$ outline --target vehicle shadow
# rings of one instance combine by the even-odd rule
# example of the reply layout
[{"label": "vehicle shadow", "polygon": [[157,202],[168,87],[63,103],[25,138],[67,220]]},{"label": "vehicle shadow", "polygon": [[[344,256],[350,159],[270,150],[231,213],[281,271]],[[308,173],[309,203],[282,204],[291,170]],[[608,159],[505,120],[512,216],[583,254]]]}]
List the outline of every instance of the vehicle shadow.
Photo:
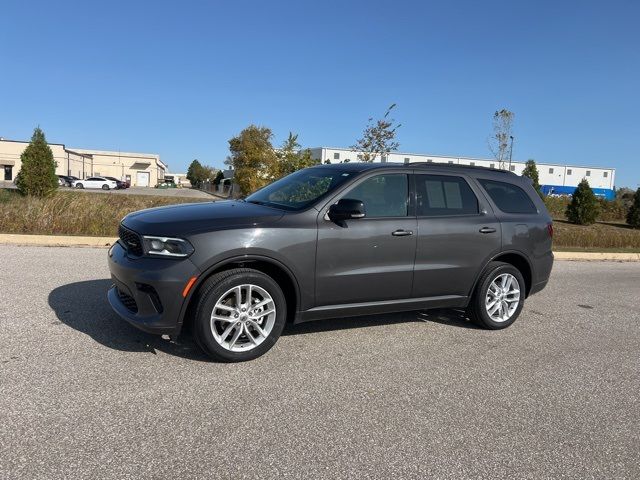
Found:
[{"label": "vehicle shadow", "polygon": [[130,325],[113,312],[107,300],[107,291],[111,284],[110,279],[102,279],[72,283],[61,286],[50,292],[48,302],[60,322],[78,331],[87,335],[100,344],[116,350],[131,352],[151,353],[155,354],[159,351],[164,353],[192,360],[209,361],[208,357],[201,351],[193,341],[190,335],[181,335],[178,342],[169,341],[159,336],[145,333]]},{"label": "vehicle shadow", "polygon": [[[208,357],[198,348],[189,332],[182,334],[176,342],[143,332],[130,325],[114,313],[108,303],[106,293],[112,282],[108,279],[103,279],[71,283],[56,288],[49,293],[48,302],[60,322],[78,331],[87,335],[100,344],[113,349],[127,352],[156,353],[161,352],[191,360],[209,361]],[[296,325],[288,325],[282,335],[294,335],[336,330],[360,328],[411,322],[433,322],[456,327],[469,328],[478,328],[465,317],[463,310],[440,310],[420,311],[342,318],[309,322]]]}]

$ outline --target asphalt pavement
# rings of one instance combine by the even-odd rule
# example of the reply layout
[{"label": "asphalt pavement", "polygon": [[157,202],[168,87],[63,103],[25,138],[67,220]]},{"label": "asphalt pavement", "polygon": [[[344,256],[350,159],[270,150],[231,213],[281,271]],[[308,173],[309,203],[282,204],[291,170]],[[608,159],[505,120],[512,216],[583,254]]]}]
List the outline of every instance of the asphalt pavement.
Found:
[{"label": "asphalt pavement", "polygon": [[316,322],[288,328],[274,348],[262,358],[244,364],[219,364],[208,361],[188,337],[175,343],[136,331],[110,311],[105,296],[109,281],[105,249],[0,246],[0,479],[117,478],[384,478],[640,478],[640,263],[556,262],[549,287],[527,300],[522,316],[509,329],[491,332],[472,327],[457,311],[411,313]]}]

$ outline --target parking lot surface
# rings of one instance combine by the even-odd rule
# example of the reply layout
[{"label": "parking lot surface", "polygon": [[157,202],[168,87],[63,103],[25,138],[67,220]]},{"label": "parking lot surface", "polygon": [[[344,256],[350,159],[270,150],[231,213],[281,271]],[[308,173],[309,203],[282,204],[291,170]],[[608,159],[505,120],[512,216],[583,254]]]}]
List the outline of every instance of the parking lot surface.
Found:
[{"label": "parking lot surface", "polygon": [[529,299],[519,320],[509,329],[493,332],[476,329],[456,312],[443,311],[342,319],[290,327],[268,355],[244,364],[211,364],[186,337],[175,344],[135,330],[110,311],[104,294],[109,284],[105,250],[0,246],[1,267],[0,281],[0,479],[111,478],[640,478],[640,263],[556,263],[548,289]]}]

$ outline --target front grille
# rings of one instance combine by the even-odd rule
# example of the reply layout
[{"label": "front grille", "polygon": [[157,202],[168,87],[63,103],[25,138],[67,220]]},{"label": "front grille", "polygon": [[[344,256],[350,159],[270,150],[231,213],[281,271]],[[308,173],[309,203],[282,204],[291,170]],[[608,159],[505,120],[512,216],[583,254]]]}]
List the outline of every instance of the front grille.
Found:
[{"label": "front grille", "polygon": [[116,287],[117,295],[121,302],[130,312],[134,313],[138,313],[138,308],[135,299],[123,291]]},{"label": "front grille", "polygon": [[120,225],[118,231],[121,242],[128,252],[136,256],[143,256],[143,250],[141,237],[136,233]]}]

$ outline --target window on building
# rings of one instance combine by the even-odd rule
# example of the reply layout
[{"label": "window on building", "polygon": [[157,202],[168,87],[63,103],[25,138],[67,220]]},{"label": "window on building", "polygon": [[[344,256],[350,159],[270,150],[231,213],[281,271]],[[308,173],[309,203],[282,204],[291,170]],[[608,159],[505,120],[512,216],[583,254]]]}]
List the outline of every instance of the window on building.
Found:
[{"label": "window on building", "polygon": [[333,159],[335,160],[339,160],[340,158],[340,153],[337,152],[333,154]]},{"label": "window on building", "polygon": [[589,177],[591,176],[591,171],[589,170],[586,171],[586,176]]},{"label": "window on building", "polygon": [[4,168],[4,180],[6,181],[10,181],[13,179],[12,170],[13,166],[11,165],[5,165]]},{"label": "window on building", "polygon": [[553,174],[554,172],[554,168],[549,168],[549,174]]},{"label": "window on building", "polygon": [[427,163],[431,163],[434,161],[432,159],[428,159],[427,162]]},{"label": "window on building", "polygon": [[526,214],[533,213],[537,213],[537,209],[527,194],[518,186],[512,184],[496,181],[479,179],[479,181],[488,194],[499,209],[506,213]]},{"label": "window on building", "polygon": [[495,168],[495,163],[491,163],[490,166],[490,168],[493,168],[491,169]]},{"label": "window on building", "polygon": [[606,171],[604,172],[603,173],[603,177],[606,178],[608,177],[608,172]]},{"label": "window on building", "polygon": [[455,162],[452,161],[448,161],[448,164],[452,164]]},{"label": "window on building", "polygon": [[515,171],[515,165],[512,165],[509,167],[510,171]]},{"label": "window on building", "polygon": [[477,164],[474,162],[470,162],[470,166],[474,166]]},{"label": "window on building", "polygon": [[405,157],[404,159],[404,163],[406,164],[410,163],[410,157]]},{"label": "window on building", "polygon": [[465,180],[460,177],[432,175],[416,175],[416,184],[417,216],[435,216],[466,215],[477,214],[479,210],[477,198]]},{"label": "window on building", "polygon": [[346,198],[361,200],[365,206],[366,218],[391,217],[403,217],[407,216],[408,197],[408,182],[407,175],[403,174],[384,174],[369,178],[358,185],[341,197]]},{"label": "window on building", "polygon": [[572,169],[567,169],[567,175],[572,175]]}]

